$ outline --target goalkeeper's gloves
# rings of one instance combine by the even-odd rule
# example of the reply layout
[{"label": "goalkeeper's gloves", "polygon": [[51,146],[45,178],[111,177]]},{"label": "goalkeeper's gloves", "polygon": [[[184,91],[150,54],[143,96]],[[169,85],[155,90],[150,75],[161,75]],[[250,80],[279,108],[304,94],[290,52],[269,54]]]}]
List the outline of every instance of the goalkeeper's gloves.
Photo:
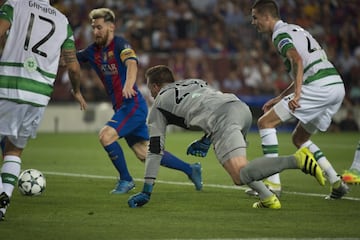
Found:
[{"label": "goalkeeper's gloves", "polygon": [[144,184],[142,192],[140,192],[129,197],[128,202],[129,207],[131,208],[135,208],[140,207],[144,205],[149,202],[151,194],[153,188],[153,184],[145,183]]},{"label": "goalkeeper's gloves", "polygon": [[211,142],[210,138],[205,135],[199,140],[197,140],[193,142],[188,146],[187,151],[187,155],[191,155],[199,157],[205,157],[207,154],[211,144]]}]

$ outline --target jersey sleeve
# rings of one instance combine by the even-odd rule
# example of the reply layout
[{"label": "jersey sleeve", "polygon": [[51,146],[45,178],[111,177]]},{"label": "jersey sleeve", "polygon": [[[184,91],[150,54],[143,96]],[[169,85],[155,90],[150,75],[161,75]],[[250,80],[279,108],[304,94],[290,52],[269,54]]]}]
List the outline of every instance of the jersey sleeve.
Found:
[{"label": "jersey sleeve", "polygon": [[67,50],[72,50],[76,49],[75,44],[73,33],[71,26],[68,23],[67,28],[67,37],[64,42],[62,46],[62,49]]},{"label": "jersey sleeve", "polygon": [[137,57],[135,52],[134,50],[130,48],[125,48],[127,49],[122,50],[120,54],[121,61],[124,62],[129,59],[133,59],[137,61]]},{"label": "jersey sleeve", "polygon": [[286,53],[290,48],[294,48],[294,46],[293,41],[291,37],[288,33],[283,32],[278,34],[273,38],[273,43],[275,47],[281,55],[281,56],[286,57]]},{"label": "jersey sleeve", "polygon": [[156,99],[154,105],[149,114],[148,123],[149,132],[150,138],[150,146],[149,148],[150,152],[157,154],[161,154],[164,149],[165,142],[165,138],[167,122],[166,118],[159,109],[155,107],[156,105]]},{"label": "jersey sleeve", "polygon": [[166,124],[166,119],[162,114],[155,106],[155,104],[150,112],[149,117],[148,124],[150,135],[149,151],[146,158],[145,179],[156,179],[157,175],[164,149],[165,141],[166,128],[167,122]]},{"label": "jersey sleeve", "polygon": [[137,56],[134,50],[131,46],[125,39],[121,38],[117,42],[118,46],[120,49],[120,58],[122,62],[124,62],[129,59],[133,59],[137,61],[138,61]]},{"label": "jersey sleeve", "polygon": [[88,57],[87,49],[83,49],[81,50],[76,52],[76,55],[79,62],[84,63],[88,62],[88,58],[87,55]]},{"label": "jersey sleeve", "polygon": [[13,7],[8,3],[10,2],[7,2],[3,4],[0,8],[0,19],[2,19],[10,22],[11,23],[12,23],[13,17]]}]

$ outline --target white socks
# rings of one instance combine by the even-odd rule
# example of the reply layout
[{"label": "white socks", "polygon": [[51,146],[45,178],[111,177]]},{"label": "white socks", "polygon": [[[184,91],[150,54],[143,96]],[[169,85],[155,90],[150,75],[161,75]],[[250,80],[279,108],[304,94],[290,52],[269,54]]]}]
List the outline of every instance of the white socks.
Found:
[{"label": "white socks", "polygon": [[316,145],[310,140],[306,141],[301,147],[307,147],[313,154],[315,158],[315,159],[321,168],[325,173],[325,175],[329,182],[332,184],[337,181],[341,179],[340,178],[335,170],[322,152],[317,145]]},{"label": "white socks", "polygon": [[[264,156],[269,157],[278,157],[278,152],[279,148],[278,147],[278,141],[275,128],[269,128],[265,129],[260,129],[259,132],[261,139],[262,147],[264,155]],[[267,178],[269,181],[276,184],[280,184],[280,174],[278,173]]]},{"label": "white socks", "polygon": [[2,167],[1,170],[2,186],[0,184],[0,190],[1,192],[5,192],[9,197],[11,197],[13,190],[15,186],[21,170],[21,160],[19,157],[15,156],[8,155],[4,157],[4,162]]}]

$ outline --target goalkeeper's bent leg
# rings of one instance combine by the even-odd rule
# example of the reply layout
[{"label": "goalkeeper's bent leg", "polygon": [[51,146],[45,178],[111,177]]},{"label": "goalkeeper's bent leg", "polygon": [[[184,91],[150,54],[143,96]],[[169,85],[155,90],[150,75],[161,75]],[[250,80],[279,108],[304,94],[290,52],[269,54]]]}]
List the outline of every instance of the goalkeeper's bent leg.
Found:
[{"label": "goalkeeper's bent leg", "polygon": [[254,181],[261,180],[276,173],[280,173],[282,171],[286,169],[298,169],[296,158],[292,155],[288,156],[276,157],[274,158],[262,157],[255,159],[251,161],[244,167],[240,171],[240,179],[242,184],[248,184]]}]

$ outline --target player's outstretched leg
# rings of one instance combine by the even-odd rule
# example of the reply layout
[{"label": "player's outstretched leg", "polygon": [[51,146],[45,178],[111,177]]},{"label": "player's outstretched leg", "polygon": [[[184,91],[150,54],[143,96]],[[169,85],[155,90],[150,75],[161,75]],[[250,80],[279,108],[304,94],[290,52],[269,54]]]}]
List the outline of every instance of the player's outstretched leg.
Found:
[{"label": "player's outstretched leg", "polygon": [[202,185],[203,187],[202,180],[202,170],[201,165],[200,163],[190,164],[180,159],[171,153],[164,150],[164,154],[161,160],[160,165],[171,169],[175,169],[184,172],[188,177],[194,184],[195,185],[195,189],[198,191],[202,190]]},{"label": "player's outstretched leg", "polygon": [[297,161],[299,167],[305,174],[309,174],[315,177],[320,185],[323,186],[325,185],[325,179],[322,171],[320,167],[317,163],[313,155],[308,148],[304,147],[296,151],[294,155]]}]

